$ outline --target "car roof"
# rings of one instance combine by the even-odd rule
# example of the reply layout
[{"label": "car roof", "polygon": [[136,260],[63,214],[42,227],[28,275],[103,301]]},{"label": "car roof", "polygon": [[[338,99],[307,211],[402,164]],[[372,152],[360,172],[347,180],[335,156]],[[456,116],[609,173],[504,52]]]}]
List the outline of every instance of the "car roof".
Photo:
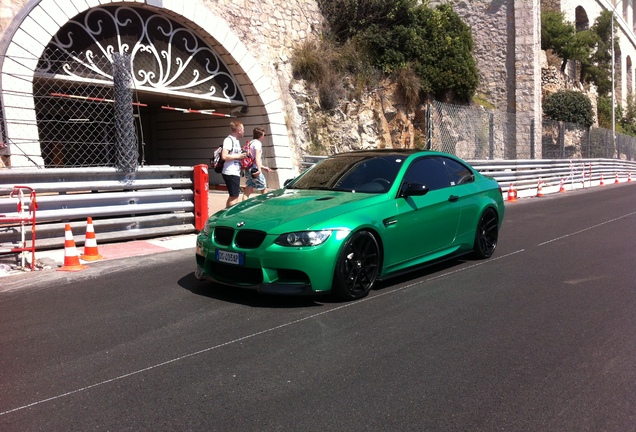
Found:
[{"label": "car roof", "polygon": [[358,155],[379,156],[391,154],[395,154],[408,156],[416,153],[425,152],[425,151],[417,149],[386,148],[382,149],[356,150],[339,153],[332,155],[332,157],[337,157],[351,155]]},{"label": "car roof", "polygon": [[344,157],[352,155],[374,157],[392,155],[400,155],[406,157],[416,154],[427,155],[437,155],[450,156],[449,154],[441,152],[427,150],[417,149],[391,148],[385,148],[382,149],[354,150],[335,154],[329,157]]}]

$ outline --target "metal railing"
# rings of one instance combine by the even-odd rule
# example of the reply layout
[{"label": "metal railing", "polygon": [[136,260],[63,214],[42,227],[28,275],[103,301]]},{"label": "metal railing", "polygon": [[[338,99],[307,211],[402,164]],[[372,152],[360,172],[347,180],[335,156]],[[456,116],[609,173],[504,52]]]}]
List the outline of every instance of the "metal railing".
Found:
[{"label": "metal railing", "polygon": [[[150,166],[139,168],[135,173],[129,174],[122,173],[115,168],[104,167],[87,169],[45,169],[41,170],[25,169],[0,170],[0,213],[7,218],[15,217],[15,202],[8,197],[15,184],[27,184],[38,192],[37,234],[36,245],[37,250],[64,246],[64,224],[70,224],[77,243],[83,244],[87,218],[91,217],[99,239],[105,242],[183,234],[195,232],[193,169],[189,167]],[[15,225],[5,224],[0,226],[0,243],[11,243],[19,240],[19,231]]]},{"label": "metal railing", "polygon": [[582,187],[598,184],[602,179],[606,182],[613,182],[618,176],[622,182],[629,178],[632,173],[636,173],[636,162],[613,159],[582,159],[578,160],[566,159],[561,159],[545,160],[524,160],[502,161],[478,160],[467,161],[478,171],[485,175],[496,179],[504,191],[507,191],[511,184],[518,190],[536,189],[539,180],[549,185],[557,186],[561,182]]},{"label": "metal railing", "polygon": [[[497,180],[503,191],[507,191],[512,183],[516,190],[535,189],[539,181],[557,186],[561,180],[570,184],[580,184],[582,188],[586,182],[597,183],[603,178],[605,182],[612,182],[618,175],[623,181],[632,175],[636,175],[636,161],[631,161],[612,159],[582,159],[576,160],[568,159],[538,160],[529,159],[525,160],[467,160],[468,163],[481,173]],[[302,168],[306,169],[327,157],[307,155],[302,159]]]}]

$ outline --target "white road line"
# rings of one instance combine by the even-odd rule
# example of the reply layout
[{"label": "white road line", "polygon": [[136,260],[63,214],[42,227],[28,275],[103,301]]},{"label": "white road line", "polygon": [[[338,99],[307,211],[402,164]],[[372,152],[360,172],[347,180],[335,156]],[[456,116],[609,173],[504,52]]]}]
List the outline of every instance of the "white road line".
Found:
[{"label": "white road line", "polygon": [[[191,353],[144,368],[109,379],[38,401],[12,409],[0,412],[0,417],[35,406],[79,393],[110,383],[118,381],[186,359],[249,339],[305,321],[352,306],[358,305],[364,302],[369,301],[413,287],[422,281],[418,281],[404,286],[353,302],[347,303],[334,308],[257,332],[220,344]],[[427,279],[426,282],[438,279],[485,264],[506,258],[524,251],[524,249],[514,252],[450,272]]]},{"label": "white road line", "polygon": [[575,232],[559,237],[538,244],[539,247],[559,240],[580,234],[587,231],[594,229],[607,224],[612,223],[630,216],[636,215],[636,211],[631,213],[627,214],[607,221],[591,226]]},{"label": "white road line", "polygon": [[267,329],[248,335],[217,345],[188,354],[163,362],[141,369],[112,378],[77,389],[55,396],[37,401],[29,404],[5,411],[0,412],[0,417],[14,412],[59,399],[110,383],[117,381],[174,363],[192,357],[243,341],[261,335],[280,329],[305,321],[315,318],[319,316],[352,306],[363,301],[369,300],[376,297],[376,296],[370,298],[368,297],[359,301],[349,303],[318,313]]},{"label": "white road line", "polygon": [[475,267],[491,263],[495,261],[500,260],[525,251],[525,249],[523,249],[498,257],[476,263],[470,266],[461,268],[444,274],[432,277],[426,280],[427,282],[446,277],[446,276],[461,272],[467,270],[471,269]]}]

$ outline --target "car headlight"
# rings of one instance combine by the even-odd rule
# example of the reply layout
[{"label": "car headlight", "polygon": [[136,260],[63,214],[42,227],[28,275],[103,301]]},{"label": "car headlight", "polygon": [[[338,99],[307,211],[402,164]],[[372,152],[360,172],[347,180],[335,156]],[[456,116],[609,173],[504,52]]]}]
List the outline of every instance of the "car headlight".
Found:
[{"label": "car headlight", "polygon": [[293,232],[280,235],[276,240],[275,243],[282,246],[316,246],[321,244],[329,238],[332,232],[328,230],[324,230],[320,231],[311,231]]}]

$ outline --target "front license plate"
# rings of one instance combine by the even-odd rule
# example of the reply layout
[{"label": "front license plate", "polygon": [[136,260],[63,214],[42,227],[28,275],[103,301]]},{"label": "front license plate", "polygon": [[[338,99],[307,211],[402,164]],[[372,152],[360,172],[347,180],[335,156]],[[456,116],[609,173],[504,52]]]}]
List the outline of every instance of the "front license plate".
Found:
[{"label": "front license plate", "polygon": [[244,254],[236,252],[225,251],[217,249],[216,252],[216,261],[241,266],[244,264]]}]

